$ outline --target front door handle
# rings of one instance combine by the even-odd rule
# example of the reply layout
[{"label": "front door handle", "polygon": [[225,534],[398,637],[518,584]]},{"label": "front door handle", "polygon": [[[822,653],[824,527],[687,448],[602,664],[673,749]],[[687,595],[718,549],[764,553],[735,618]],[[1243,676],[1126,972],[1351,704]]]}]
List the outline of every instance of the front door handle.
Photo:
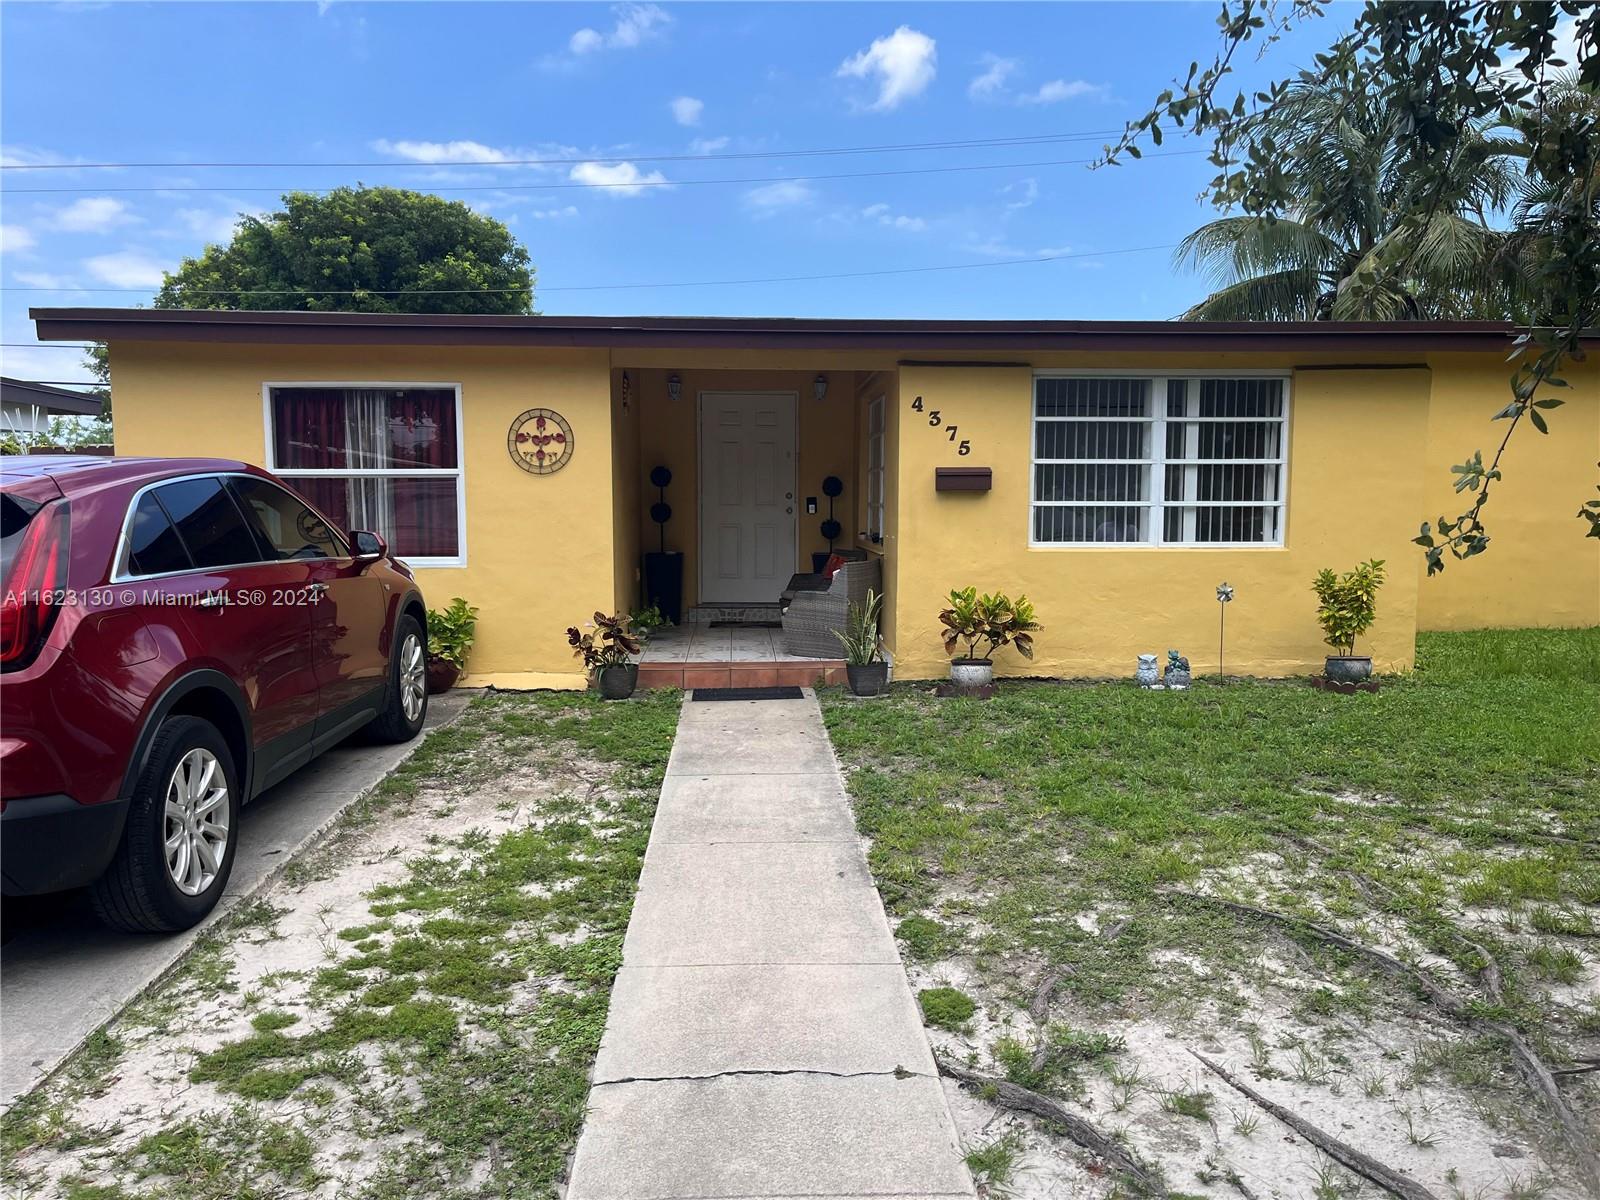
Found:
[{"label": "front door handle", "polygon": [[196,607],[209,609],[226,607],[229,600],[225,592],[216,592],[205,595],[198,600]]},{"label": "front door handle", "polygon": [[318,582],[307,585],[307,593],[314,599],[319,599],[328,590],[326,584]]}]

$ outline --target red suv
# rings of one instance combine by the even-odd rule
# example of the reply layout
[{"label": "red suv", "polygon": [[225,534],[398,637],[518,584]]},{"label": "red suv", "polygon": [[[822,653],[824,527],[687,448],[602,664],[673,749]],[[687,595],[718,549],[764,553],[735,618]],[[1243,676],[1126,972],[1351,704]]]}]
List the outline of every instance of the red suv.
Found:
[{"label": "red suv", "polygon": [[90,884],[93,905],[106,923],[133,932],[189,928],[212,909],[226,885],[235,853],[241,805],[358,729],[394,743],[416,737],[426,714],[424,600],[410,572],[373,532],[344,533],[271,475],[239,461],[16,456],[0,461],[0,872],[5,895],[36,894]]}]

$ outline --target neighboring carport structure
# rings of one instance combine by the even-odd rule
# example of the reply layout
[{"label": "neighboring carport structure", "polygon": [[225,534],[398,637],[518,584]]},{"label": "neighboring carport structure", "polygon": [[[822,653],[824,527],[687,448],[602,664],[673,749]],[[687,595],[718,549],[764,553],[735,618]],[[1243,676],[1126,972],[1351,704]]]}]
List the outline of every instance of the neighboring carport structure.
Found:
[{"label": "neighboring carport structure", "polygon": [[104,402],[99,398],[68,389],[9,377],[0,377],[0,430],[31,438],[46,432],[50,418],[58,416],[101,416]]}]

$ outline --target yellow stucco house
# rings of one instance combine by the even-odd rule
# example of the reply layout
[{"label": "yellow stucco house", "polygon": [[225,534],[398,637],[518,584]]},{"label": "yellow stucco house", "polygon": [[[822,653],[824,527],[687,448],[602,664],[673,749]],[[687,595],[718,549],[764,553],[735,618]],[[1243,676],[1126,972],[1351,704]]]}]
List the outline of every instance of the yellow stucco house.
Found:
[{"label": "yellow stucco house", "polygon": [[[514,687],[571,687],[584,683],[563,631],[595,611],[639,605],[641,552],[661,546],[682,553],[683,606],[699,615],[775,602],[792,572],[811,570],[831,506],[841,528],[833,547],[861,550],[881,564],[886,636],[897,679],[938,678],[947,672],[935,614],[953,585],[1029,594],[1044,626],[1033,663],[1002,651],[997,672],[1071,677],[1130,675],[1137,654],[1182,648],[1198,671],[1215,670],[1218,582],[1237,589],[1229,614],[1228,669],[1272,677],[1315,671],[1324,654],[1309,585],[1318,568],[1385,558],[1391,571],[1367,647],[1380,671],[1410,667],[1418,629],[1600,625],[1600,547],[1573,513],[1593,491],[1600,446],[1600,355],[1574,368],[1548,438],[1529,430],[1515,440],[1489,511],[1491,553],[1427,580],[1413,538],[1421,521],[1460,511],[1447,468],[1501,435],[1489,418],[1507,399],[1509,330],[1493,323],[1273,324],[561,317],[37,308],[40,338],[108,342],[115,386],[117,453],[235,457],[276,469],[341,524],[377,528],[414,567],[433,606],[459,594],[481,609],[469,682]],[[699,663],[691,650],[656,671],[651,683],[770,682],[788,660]],[[671,470],[665,534],[651,518],[654,467]]]}]

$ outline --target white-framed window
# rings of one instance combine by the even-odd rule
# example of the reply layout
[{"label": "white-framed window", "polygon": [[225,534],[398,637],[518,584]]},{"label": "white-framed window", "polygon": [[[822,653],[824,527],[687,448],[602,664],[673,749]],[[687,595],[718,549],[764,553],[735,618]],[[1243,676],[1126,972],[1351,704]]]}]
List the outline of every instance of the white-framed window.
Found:
[{"label": "white-framed window", "polygon": [[267,465],[343,529],[367,529],[382,534],[396,555],[419,567],[462,566],[466,561],[461,431],[461,388],[451,383],[339,382],[264,383]]},{"label": "white-framed window", "polygon": [[1041,374],[1035,377],[1030,528],[1032,546],[1114,545],[1237,547],[1283,545],[1289,384],[1287,374],[1119,373]]},{"label": "white-framed window", "polygon": [[867,436],[866,440],[867,460],[866,499],[867,535],[873,543],[882,543],[885,520],[886,454],[886,412],[885,397],[881,395],[869,402],[867,409]]}]

